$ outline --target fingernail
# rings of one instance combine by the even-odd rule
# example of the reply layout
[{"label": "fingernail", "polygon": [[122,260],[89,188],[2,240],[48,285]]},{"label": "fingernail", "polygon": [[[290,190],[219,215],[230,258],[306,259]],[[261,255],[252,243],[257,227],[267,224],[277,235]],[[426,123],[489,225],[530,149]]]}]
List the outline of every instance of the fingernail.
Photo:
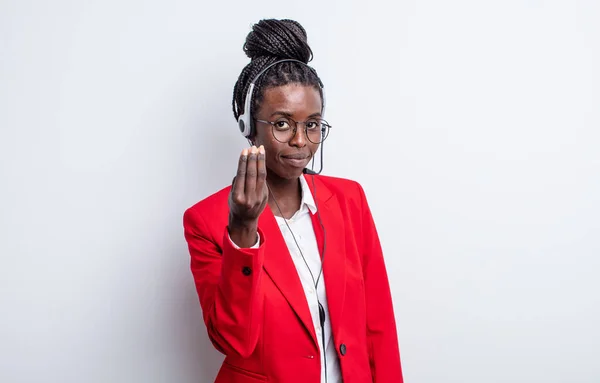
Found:
[{"label": "fingernail", "polygon": [[258,150],[256,147],[257,146],[252,146],[252,148],[251,152],[254,154],[256,154]]},{"label": "fingernail", "polygon": [[248,149],[243,149],[242,154],[243,156],[247,156],[248,154]]},{"label": "fingernail", "polygon": [[259,148],[259,150],[261,154],[265,154],[265,150],[263,145],[262,144]]}]

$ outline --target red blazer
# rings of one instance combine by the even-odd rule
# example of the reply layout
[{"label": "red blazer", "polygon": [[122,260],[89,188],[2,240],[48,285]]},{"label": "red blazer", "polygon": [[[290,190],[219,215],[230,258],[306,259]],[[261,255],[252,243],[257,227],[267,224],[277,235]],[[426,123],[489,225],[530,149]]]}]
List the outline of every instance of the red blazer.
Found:
[{"label": "red blazer", "polygon": [[[189,208],[184,215],[184,227],[191,257],[191,267],[209,337],[216,348],[226,356],[215,382],[220,383],[280,382],[285,383],[320,383],[320,355],[316,336],[308,306],[297,272],[273,213],[268,206],[259,218],[260,247],[256,249],[236,249],[227,237],[229,186]],[[333,337],[337,351],[344,383],[386,382],[403,383],[395,321],[389,285],[378,235],[363,190],[359,184],[353,181],[323,176],[314,176],[314,187],[310,176],[306,176],[325,228],[326,246],[323,267]],[[317,217],[313,215],[313,224],[319,247],[323,248],[323,231]]]}]

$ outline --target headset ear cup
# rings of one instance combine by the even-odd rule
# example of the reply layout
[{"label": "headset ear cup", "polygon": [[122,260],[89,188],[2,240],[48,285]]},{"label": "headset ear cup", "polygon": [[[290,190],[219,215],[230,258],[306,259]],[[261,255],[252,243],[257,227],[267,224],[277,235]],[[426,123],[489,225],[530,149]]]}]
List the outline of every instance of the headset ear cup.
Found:
[{"label": "headset ear cup", "polygon": [[238,121],[238,125],[241,133],[244,134],[245,130],[245,124],[242,118],[240,117]]},{"label": "headset ear cup", "polygon": [[238,126],[240,131],[245,138],[251,137],[252,127],[248,117],[247,114],[243,113],[245,114],[240,115],[238,119]]}]

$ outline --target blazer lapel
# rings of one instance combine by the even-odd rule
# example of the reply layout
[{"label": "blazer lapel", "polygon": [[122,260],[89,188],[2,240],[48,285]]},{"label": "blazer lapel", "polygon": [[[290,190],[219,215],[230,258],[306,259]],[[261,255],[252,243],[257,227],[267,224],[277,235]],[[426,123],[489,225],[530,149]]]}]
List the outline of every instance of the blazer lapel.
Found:
[{"label": "blazer lapel", "polygon": [[[317,214],[311,215],[314,229],[320,251],[323,262],[323,272],[330,318],[334,336],[338,330],[341,320],[345,297],[346,279],[345,225],[337,197],[316,177],[314,181],[319,183],[315,190],[312,180],[307,176],[308,183],[317,205]],[[266,242],[264,268],[266,272],[284,296],[298,317],[317,346],[318,344],[312,319],[306,298],[295,266],[272,210],[267,206],[259,219],[259,225],[264,235],[269,238]],[[325,230],[321,226],[321,222]]]},{"label": "blazer lapel", "polygon": [[266,272],[284,296],[296,314],[299,318],[317,346],[318,344],[312,319],[306,298],[297,271],[279,227],[274,215],[268,205],[259,218],[259,225],[264,235],[269,238],[265,243],[265,258],[263,266]]},{"label": "blazer lapel", "polygon": [[[338,199],[317,177],[313,180],[307,179],[308,183],[317,205],[317,214],[313,215],[313,224],[322,254],[323,264],[323,272],[327,297],[327,301],[333,334],[337,334],[337,330],[341,321],[345,298],[346,280],[345,222],[342,215]],[[317,188],[313,185],[318,182]]]}]

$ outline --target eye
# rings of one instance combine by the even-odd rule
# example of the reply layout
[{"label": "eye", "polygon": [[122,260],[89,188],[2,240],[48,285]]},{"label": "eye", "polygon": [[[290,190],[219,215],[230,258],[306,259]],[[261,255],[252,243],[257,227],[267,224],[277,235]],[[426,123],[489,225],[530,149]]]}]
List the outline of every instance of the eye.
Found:
[{"label": "eye", "polygon": [[320,122],[317,120],[308,120],[305,125],[308,130],[318,130],[320,126]]},{"label": "eye", "polygon": [[290,124],[288,120],[282,119],[283,120],[279,120],[274,123],[274,127],[278,130],[285,130],[290,129]]}]

